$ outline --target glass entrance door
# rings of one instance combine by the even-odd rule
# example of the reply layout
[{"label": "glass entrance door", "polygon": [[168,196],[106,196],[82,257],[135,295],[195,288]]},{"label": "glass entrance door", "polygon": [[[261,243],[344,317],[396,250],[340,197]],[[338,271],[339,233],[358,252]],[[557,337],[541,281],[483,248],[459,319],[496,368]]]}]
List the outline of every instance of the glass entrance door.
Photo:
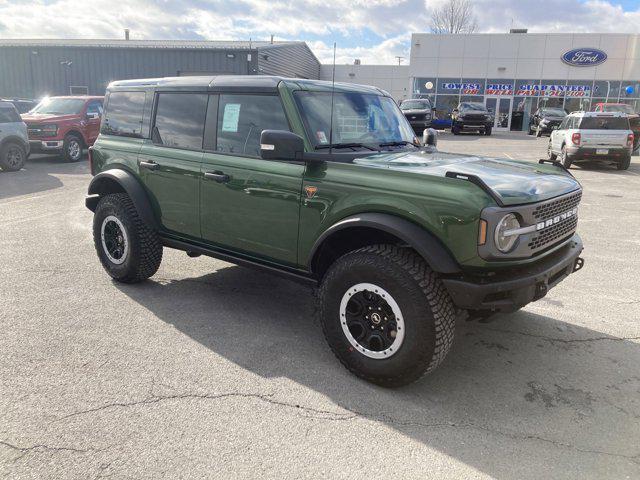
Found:
[{"label": "glass entrance door", "polygon": [[488,96],[485,99],[485,107],[494,115],[494,124],[493,129],[505,131],[510,130],[511,118],[512,97],[502,97],[498,96],[494,97]]}]

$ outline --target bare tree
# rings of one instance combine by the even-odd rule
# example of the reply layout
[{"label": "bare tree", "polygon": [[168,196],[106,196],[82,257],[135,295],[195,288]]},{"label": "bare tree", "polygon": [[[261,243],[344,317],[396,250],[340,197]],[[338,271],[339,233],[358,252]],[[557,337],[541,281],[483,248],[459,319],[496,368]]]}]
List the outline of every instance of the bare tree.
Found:
[{"label": "bare tree", "polygon": [[477,27],[476,21],[471,0],[448,0],[445,4],[440,7],[433,10],[431,14],[431,29],[432,33],[441,34],[449,33],[456,34],[473,33]]}]

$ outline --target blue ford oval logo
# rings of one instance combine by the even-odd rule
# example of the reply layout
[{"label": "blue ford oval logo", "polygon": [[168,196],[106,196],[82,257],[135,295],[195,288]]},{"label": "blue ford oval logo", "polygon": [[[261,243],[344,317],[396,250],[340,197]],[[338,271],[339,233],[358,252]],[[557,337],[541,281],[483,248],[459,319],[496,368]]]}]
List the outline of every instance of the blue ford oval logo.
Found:
[{"label": "blue ford oval logo", "polygon": [[607,55],[604,51],[592,48],[577,48],[579,49],[574,49],[567,52],[561,57],[563,62],[569,65],[581,67],[586,66],[594,66],[599,65],[606,61]]}]

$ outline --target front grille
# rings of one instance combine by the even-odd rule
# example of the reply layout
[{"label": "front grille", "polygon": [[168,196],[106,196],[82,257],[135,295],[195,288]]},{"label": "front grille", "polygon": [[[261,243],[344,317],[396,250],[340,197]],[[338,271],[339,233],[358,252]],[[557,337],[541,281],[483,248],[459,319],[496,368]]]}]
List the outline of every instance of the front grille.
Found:
[{"label": "front grille", "polygon": [[[563,239],[573,234],[577,226],[577,216],[573,216],[562,222],[554,224],[542,230],[535,236],[531,240],[528,245],[531,250],[536,250],[542,247],[544,247]],[[567,207],[568,209],[573,207]]]},{"label": "front grille", "polygon": [[552,202],[537,206],[533,212],[533,216],[536,220],[552,218],[560,214],[571,210],[575,207],[577,207],[581,199],[582,191],[580,191],[574,194]]},{"label": "front grille", "polygon": [[421,121],[425,120],[425,114],[409,114],[405,116],[407,117],[407,119],[411,121]]}]

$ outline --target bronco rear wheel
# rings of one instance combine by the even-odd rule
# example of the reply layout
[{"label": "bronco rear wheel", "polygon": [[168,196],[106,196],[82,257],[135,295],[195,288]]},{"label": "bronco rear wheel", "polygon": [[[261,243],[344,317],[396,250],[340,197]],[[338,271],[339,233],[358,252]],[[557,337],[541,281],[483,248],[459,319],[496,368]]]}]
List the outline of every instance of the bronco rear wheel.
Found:
[{"label": "bronco rear wheel", "polygon": [[371,382],[390,387],[407,384],[434,370],[445,358],[452,344],[455,324],[455,313],[453,303],[438,277],[413,250],[393,245],[373,245],[351,252],[338,259],[330,268],[322,281],[318,296],[320,321],[326,338],[335,355],[351,372]]},{"label": "bronco rear wheel", "polygon": [[126,283],[134,283],[139,282],[153,275],[159,268],[162,258],[162,245],[156,232],[150,228],[140,219],[133,203],[126,193],[108,194],[101,198],[98,204],[94,215],[93,228],[94,244],[99,258],[104,268],[111,277],[118,281]]},{"label": "bronco rear wheel", "polygon": [[7,142],[2,148],[0,152],[0,168],[5,171],[18,171],[22,169],[26,161],[26,151],[22,146],[14,142]]}]

